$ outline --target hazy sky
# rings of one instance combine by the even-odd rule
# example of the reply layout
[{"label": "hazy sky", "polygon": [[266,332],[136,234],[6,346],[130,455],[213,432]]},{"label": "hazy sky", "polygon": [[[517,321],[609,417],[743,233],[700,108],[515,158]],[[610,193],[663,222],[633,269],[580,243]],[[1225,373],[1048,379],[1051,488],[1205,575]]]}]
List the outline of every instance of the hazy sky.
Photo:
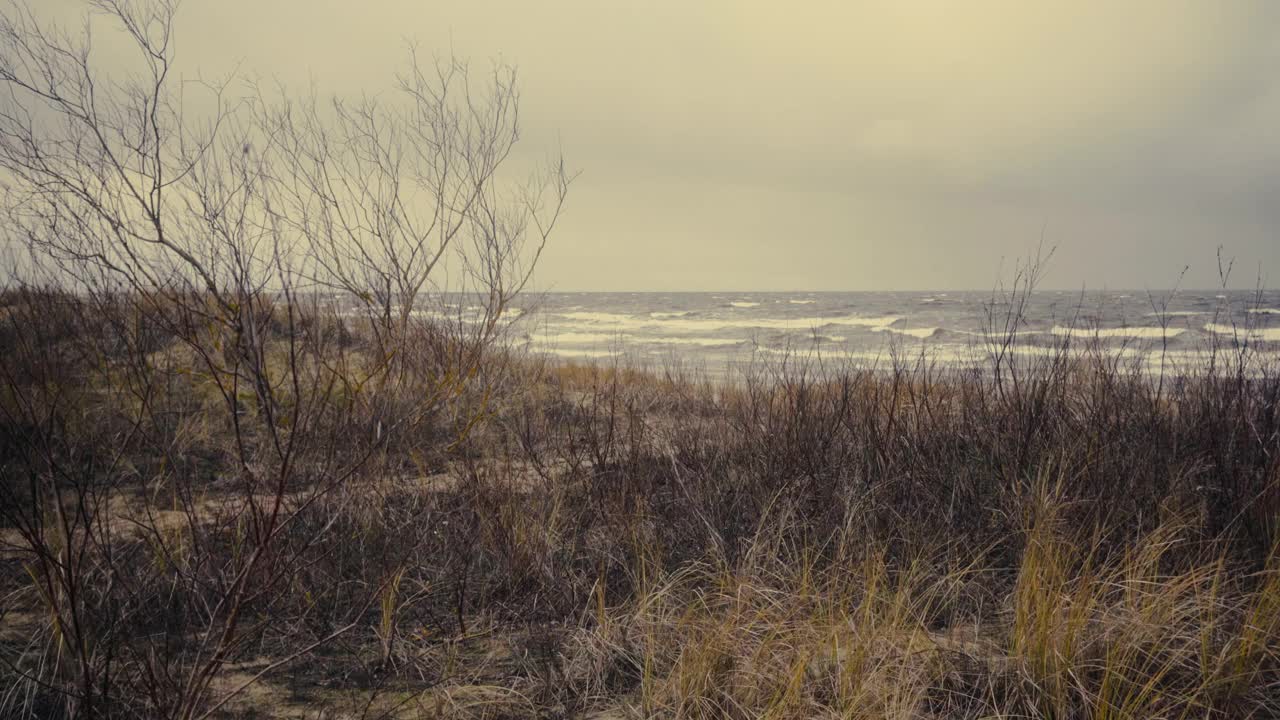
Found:
[{"label": "hazy sky", "polygon": [[[1041,233],[1060,248],[1044,284],[1049,287],[1166,287],[1190,264],[1186,287],[1216,286],[1216,246],[1238,260],[1235,285],[1252,285],[1259,270],[1271,286],[1280,281],[1280,2],[1146,0],[1053,2],[1020,0],[787,2],[750,0],[548,1],[444,0],[184,0],[177,32],[183,72],[241,67],[302,87],[312,77],[321,89],[341,93],[388,91],[411,38],[428,51],[452,52],[482,63],[499,56],[521,68],[526,152],[532,157],[560,144],[571,165],[584,171],[535,279],[542,288],[567,290],[987,288],[1012,260],[1033,251]],[[44,0],[64,10],[75,0]]]}]

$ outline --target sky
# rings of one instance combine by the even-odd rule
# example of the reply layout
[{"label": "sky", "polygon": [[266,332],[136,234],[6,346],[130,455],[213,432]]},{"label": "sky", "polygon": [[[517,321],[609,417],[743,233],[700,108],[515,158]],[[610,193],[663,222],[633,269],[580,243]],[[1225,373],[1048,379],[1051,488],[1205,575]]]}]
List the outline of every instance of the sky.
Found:
[{"label": "sky", "polygon": [[[235,67],[296,87],[343,95],[390,93],[410,41],[425,51],[488,63],[498,59],[520,68],[523,129],[519,163],[559,150],[580,175],[534,279],[543,290],[814,290],[985,289],[1043,242],[1058,249],[1041,284],[1053,288],[1165,288],[1189,265],[1183,287],[1218,286],[1217,247],[1237,262],[1232,286],[1280,283],[1280,3],[1267,0],[990,1],[562,0],[184,0],[177,26],[178,63],[184,75],[224,73]],[[43,0],[57,13],[79,12],[77,0]],[[109,41],[95,46],[105,68],[119,61]]]}]

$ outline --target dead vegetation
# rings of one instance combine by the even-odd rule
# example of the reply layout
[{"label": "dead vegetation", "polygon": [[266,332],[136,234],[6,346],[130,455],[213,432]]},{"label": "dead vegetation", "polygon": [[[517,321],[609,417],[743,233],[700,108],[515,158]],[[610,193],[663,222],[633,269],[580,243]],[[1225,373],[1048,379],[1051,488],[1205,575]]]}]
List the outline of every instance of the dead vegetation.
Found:
[{"label": "dead vegetation", "polygon": [[138,73],[109,83],[95,74],[86,45],[17,4],[0,16],[0,149],[6,236],[23,250],[0,299],[0,715],[13,718],[400,717],[1272,717],[1280,714],[1280,376],[1249,351],[1247,330],[1200,374],[1155,377],[1069,339],[1032,357],[1012,354],[1035,267],[992,303],[987,368],[961,373],[895,354],[871,369],[797,357],[749,366],[724,383],[675,368],[551,367],[503,347],[511,308],[558,217],[571,178],[559,161],[517,185],[501,170],[518,135],[514,74],[507,67],[481,79],[456,61],[408,64],[394,102],[324,103],[252,93],[226,104],[226,84],[209,84],[214,118],[185,116],[172,74],[172,2],[91,2],[137,46]]},{"label": "dead vegetation", "polygon": [[[166,700],[208,657],[211,632],[226,633],[228,588],[240,587],[235,631],[219,651],[192,716],[403,717],[1266,717],[1280,711],[1280,569],[1276,564],[1278,382],[1266,367],[1237,376],[1211,374],[1165,382],[1070,348],[1019,366],[1017,387],[993,373],[945,372],[903,358],[871,371],[800,358],[747,368],[730,382],[606,367],[548,366],[489,348],[484,372],[406,432],[377,432],[394,400],[364,378],[375,340],[356,331],[341,345],[310,345],[309,334],[328,336],[341,317],[316,315],[268,338],[269,357],[295,345],[296,367],[328,368],[327,388],[303,423],[281,426],[299,452],[284,487],[248,484],[270,461],[243,462],[242,447],[272,448],[269,433],[235,434],[263,413],[251,401],[223,422],[205,375],[165,363],[181,340],[155,340],[146,355],[149,383],[128,396],[118,384],[132,353],[92,351],[96,326],[147,327],[147,320],[102,317],[138,303],[95,304],[60,293],[16,289],[4,298],[12,338],[4,359],[5,626],[6,713],[16,716],[180,715]],[[279,417],[315,390],[279,393]]]}]

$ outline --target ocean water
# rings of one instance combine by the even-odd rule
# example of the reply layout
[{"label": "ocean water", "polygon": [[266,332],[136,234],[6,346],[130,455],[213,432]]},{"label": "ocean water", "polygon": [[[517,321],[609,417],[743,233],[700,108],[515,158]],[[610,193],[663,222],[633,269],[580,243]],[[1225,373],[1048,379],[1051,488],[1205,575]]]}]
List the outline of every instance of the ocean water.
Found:
[{"label": "ocean water", "polygon": [[[523,295],[510,326],[510,340],[530,351],[568,359],[654,364],[675,360],[715,372],[764,358],[803,354],[868,367],[885,366],[892,357],[922,357],[939,366],[982,367],[1006,327],[1009,314],[1017,310],[1008,297],[985,292],[590,293]],[[1020,307],[1022,320],[1012,353],[1028,357],[1051,354],[1066,343],[1072,348],[1110,353],[1146,365],[1150,370],[1203,366],[1211,351],[1246,347],[1252,362],[1262,365],[1280,359],[1280,292],[1178,291],[1035,292]]]}]

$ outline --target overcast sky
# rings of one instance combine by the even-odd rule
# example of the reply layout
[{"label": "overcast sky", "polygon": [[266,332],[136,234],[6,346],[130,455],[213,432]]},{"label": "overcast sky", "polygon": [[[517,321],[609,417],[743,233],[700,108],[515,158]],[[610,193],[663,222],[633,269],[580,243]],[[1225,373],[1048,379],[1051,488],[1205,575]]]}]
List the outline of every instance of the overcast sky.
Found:
[{"label": "overcast sky", "polygon": [[[782,2],[775,0],[544,0],[185,0],[179,20],[178,51],[182,71],[224,72],[235,65],[302,87],[312,77],[322,90],[341,93],[390,91],[407,42],[483,62],[499,57],[520,67],[526,158],[560,147],[581,176],[536,278],[539,287],[559,290],[792,289],[815,290],[989,288],[1003,266],[1033,251],[1042,233],[1059,249],[1044,284],[1050,288],[1169,287],[1188,264],[1187,287],[1217,285],[1216,247],[1237,259],[1236,285],[1252,286],[1260,270],[1270,286],[1280,282],[1280,2],[1144,0],[1051,2],[1026,0]],[[79,6],[75,0],[47,0],[60,9]]]}]

